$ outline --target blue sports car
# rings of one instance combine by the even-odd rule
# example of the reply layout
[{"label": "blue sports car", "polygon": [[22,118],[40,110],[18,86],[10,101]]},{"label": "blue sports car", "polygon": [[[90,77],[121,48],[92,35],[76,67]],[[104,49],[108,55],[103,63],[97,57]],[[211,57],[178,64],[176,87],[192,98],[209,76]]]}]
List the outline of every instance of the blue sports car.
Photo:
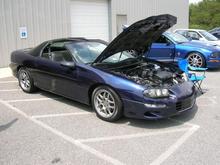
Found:
[{"label": "blue sports car", "polygon": [[155,16],[136,22],[124,31],[108,45],[104,42],[100,40],[94,40],[82,38],[67,38],[47,41],[31,49],[20,50],[14,51],[11,55],[11,62],[10,66],[14,75],[18,78],[20,86],[24,92],[30,93],[37,89],[45,90],[92,106],[98,117],[106,121],[114,121],[118,119],[123,115],[134,118],[149,119],[155,119],[164,118],[179,114],[185,111],[192,109],[195,103],[195,89],[192,83],[188,81],[186,75],[174,65],[158,62],[144,58],[143,54],[152,42],[158,39],[160,35],[176,23],[176,17],[169,15],[161,15]]},{"label": "blue sports car", "polygon": [[150,50],[145,53],[145,57],[153,59],[160,61],[171,62],[176,62],[180,59],[187,59],[190,65],[195,67],[199,67],[216,68],[220,67],[220,47],[215,45],[209,44],[203,42],[197,41],[190,41],[182,35],[175,33],[166,32],[161,35],[161,36],[156,42],[152,43],[151,48]]}]

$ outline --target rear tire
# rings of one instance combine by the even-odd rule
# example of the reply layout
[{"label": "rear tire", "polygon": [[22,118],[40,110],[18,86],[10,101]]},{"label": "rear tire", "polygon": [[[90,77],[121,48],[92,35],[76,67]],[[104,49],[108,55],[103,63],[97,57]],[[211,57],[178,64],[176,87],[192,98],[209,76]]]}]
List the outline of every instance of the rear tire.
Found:
[{"label": "rear tire", "polygon": [[99,86],[93,91],[91,100],[93,108],[99,118],[105,121],[112,122],[113,122],[121,118],[122,114],[122,102],[120,98],[116,92],[110,88],[106,86]]},{"label": "rear tire", "polygon": [[34,87],[34,82],[29,71],[28,70],[24,68],[20,68],[18,72],[18,77],[19,85],[24,92],[31,93],[35,91],[36,89],[35,85]]}]

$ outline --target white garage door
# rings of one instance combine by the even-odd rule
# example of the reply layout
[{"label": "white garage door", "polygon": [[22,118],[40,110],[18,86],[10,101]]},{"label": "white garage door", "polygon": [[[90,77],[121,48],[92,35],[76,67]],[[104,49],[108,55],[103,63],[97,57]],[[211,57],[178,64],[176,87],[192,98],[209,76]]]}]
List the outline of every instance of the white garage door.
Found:
[{"label": "white garage door", "polygon": [[72,0],[71,3],[71,33],[72,37],[85,37],[91,39],[102,39],[106,41],[109,41],[109,28],[108,7],[108,0]]}]

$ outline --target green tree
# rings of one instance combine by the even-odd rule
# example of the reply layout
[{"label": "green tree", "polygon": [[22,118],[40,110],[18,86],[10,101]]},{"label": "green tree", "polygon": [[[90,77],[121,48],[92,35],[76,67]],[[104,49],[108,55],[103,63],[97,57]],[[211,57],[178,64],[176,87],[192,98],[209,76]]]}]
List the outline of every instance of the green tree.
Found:
[{"label": "green tree", "polygon": [[204,0],[196,4],[191,4],[189,9],[190,21],[190,28],[199,28],[208,30],[212,29],[216,27],[220,27],[220,0]]}]

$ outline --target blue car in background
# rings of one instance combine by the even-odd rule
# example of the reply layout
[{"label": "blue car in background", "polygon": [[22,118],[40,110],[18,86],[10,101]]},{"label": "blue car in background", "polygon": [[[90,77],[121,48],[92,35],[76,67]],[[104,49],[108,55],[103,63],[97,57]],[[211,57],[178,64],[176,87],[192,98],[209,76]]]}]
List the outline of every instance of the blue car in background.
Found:
[{"label": "blue car in background", "polygon": [[154,43],[152,43],[151,48],[145,53],[145,57],[165,62],[176,62],[181,59],[187,59],[190,65],[195,67],[199,67],[216,68],[220,67],[220,47],[215,45],[209,44],[203,42],[197,41],[191,41],[183,36],[179,34],[175,33],[166,32],[162,34],[162,36]]}]

